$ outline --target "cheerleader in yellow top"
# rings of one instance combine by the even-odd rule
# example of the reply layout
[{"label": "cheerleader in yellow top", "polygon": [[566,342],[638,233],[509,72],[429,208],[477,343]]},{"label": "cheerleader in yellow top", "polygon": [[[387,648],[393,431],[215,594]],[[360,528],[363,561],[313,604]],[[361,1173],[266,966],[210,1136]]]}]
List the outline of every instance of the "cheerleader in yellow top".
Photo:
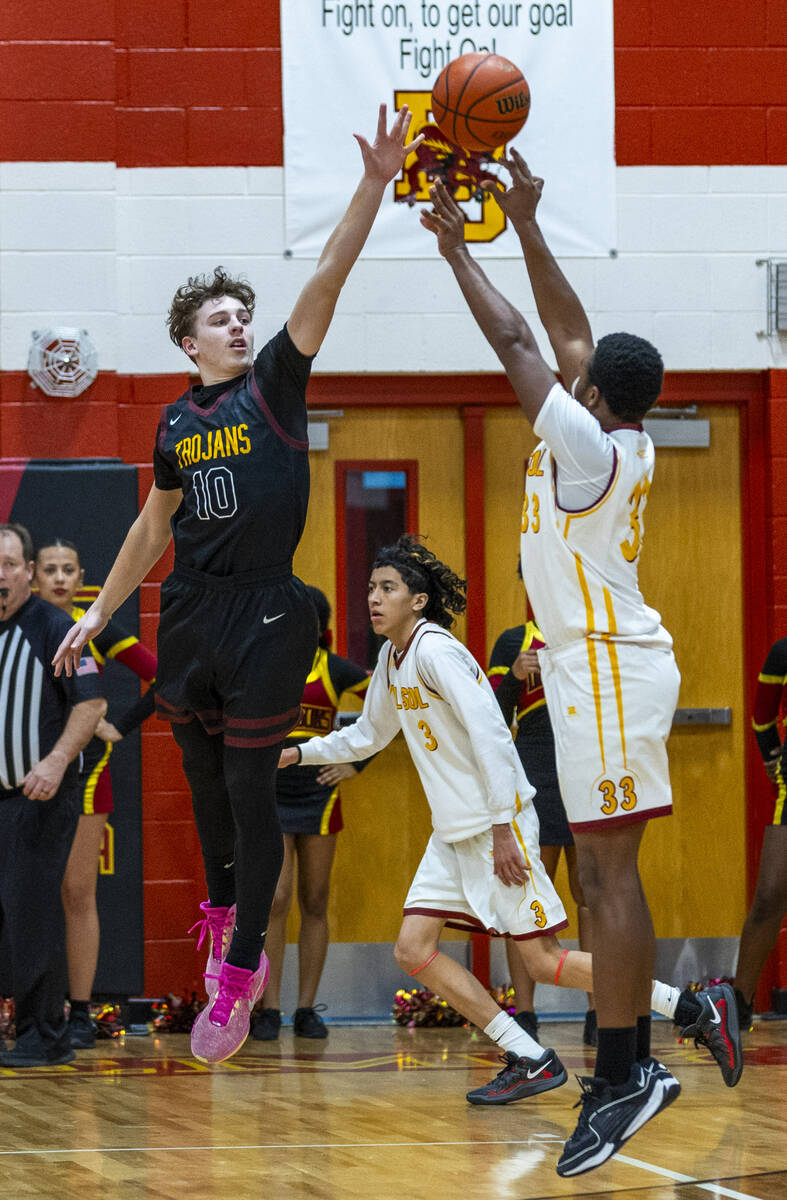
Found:
[{"label": "cheerleader in yellow top", "polygon": [[[62,886],[62,896],[65,915],[69,978],[71,1044],[76,1049],[90,1048],[95,1042],[95,1031],[88,1012],[98,958],[100,934],[96,895],[99,857],[107,820],[113,809],[112,787],[109,761],[113,745],[154,713],[154,692],[150,687],[138,702],[112,723],[102,718],[94,736],[83,751],[79,779],[81,811]],[[76,546],[62,539],[55,539],[37,549],[34,582],[41,598],[57,606],[78,621],[85,611],[73,602],[85,580]],[[100,671],[106,658],[120,662],[149,684],[155,680],[157,658],[113,619],[89,645]]]}]

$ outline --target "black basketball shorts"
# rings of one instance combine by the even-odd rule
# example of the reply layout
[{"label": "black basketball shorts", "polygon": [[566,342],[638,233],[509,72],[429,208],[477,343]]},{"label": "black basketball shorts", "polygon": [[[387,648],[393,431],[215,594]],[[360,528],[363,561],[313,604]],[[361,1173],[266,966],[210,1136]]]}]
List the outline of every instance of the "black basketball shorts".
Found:
[{"label": "black basketball shorts", "polygon": [[162,585],[155,709],[160,718],[178,724],[198,718],[208,733],[222,735],[226,746],[254,749],[281,741],[297,722],[305,680],[312,665],[318,637],[316,612],[303,583],[290,573],[265,579],[265,572],[250,572],[247,576],[213,577],[178,566]]}]

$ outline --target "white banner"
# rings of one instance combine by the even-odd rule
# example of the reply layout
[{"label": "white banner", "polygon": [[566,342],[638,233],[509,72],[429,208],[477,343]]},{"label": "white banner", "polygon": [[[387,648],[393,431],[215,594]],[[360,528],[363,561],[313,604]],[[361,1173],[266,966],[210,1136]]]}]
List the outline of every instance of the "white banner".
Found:
[{"label": "white banner", "polygon": [[[608,255],[616,243],[612,0],[568,0],[556,3],[424,0],[281,0],[286,228],[286,247],[294,257],[316,258],[347,205],[362,171],[361,157],[353,132],[374,138],[379,102],[387,102],[390,113],[404,102],[413,110],[412,136],[431,123],[430,98],[433,83],[446,63],[467,52],[487,51],[507,57],[521,69],[530,86],[532,101],[528,122],[511,142],[546,183],[539,209],[540,223],[552,250],[560,256]],[[435,238],[420,226],[417,213],[428,200],[427,169],[446,170],[445,150],[433,136],[419,156],[411,155],[400,178],[390,187],[363,255],[372,258],[428,258],[436,256]],[[463,160],[458,169],[470,178],[455,194],[468,218],[467,237],[478,257],[508,257],[520,254],[518,242],[494,200],[473,198],[480,193],[471,180],[480,169],[506,176],[505,170],[487,160]]]}]

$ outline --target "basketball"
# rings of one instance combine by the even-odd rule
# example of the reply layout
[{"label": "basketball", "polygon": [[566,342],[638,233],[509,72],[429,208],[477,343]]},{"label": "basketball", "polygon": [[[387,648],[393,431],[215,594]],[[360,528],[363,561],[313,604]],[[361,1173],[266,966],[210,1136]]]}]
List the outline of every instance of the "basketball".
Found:
[{"label": "basketball", "polygon": [[491,53],[474,52],[465,54],[449,62],[437,78],[431,94],[432,115],[440,130],[453,142],[466,150],[492,150],[506,143],[518,133],[527,119],[530,108],[530,91],[527,81],[517,66],[502,56]]}]

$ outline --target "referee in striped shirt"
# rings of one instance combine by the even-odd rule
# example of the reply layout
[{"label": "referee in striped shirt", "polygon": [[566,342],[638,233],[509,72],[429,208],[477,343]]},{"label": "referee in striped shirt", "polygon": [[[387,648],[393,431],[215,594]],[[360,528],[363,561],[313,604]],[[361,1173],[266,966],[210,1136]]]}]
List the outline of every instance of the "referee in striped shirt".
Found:
[{"label": "referee in striped shirt", "polygon": [[72,622],[66,613],[31,593],[34,551],[28,531],[21,525],[0,524],[0,929],[8,950],[15,1004],[16,1043],[13,1049],[0,1053],[0,1067],[52,1066],[73,1060],[64,1008],[65,956],[64,920],[60,893],[63,874],[77,824],[77,759],[106,709],[96,663],[87,647],[76,673],[56,678],[50,663],[59,644]]}]

